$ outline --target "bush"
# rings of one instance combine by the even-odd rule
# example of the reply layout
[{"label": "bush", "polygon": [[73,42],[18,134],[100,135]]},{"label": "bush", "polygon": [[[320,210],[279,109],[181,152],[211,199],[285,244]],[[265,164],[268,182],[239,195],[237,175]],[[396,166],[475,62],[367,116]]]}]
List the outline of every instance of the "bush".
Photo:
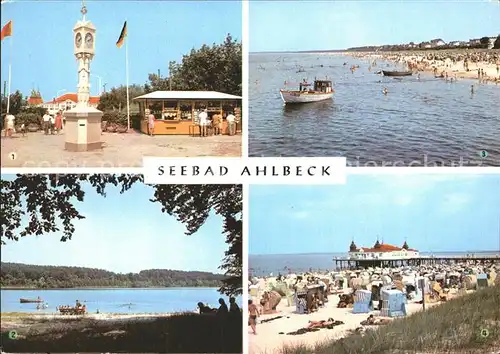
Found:
[{"label": "bush", "polygon": [[105,111],[102,118],[102,121],[106,121],[109,124],[113,123],[118,125],[127,126],[127,115],[124,113],[117,111]]},{"label": "bush", "polygon": [[141,126],[141,118],[140,114],[134,114],[130,116],[131,124],[131,128],[136,130],[140,130]]},{"label": "bush", "polygon": [[35,114],[41,118],[45,114],[47,113],[47,109],[42,107],[36,106],[27,106],[22,108],[20,113],[30,113]]},{"label": "bush", "polygon": [[36,125],[40,127],[41,125],[41,116],[38,115],[34,113],[29,113],[21,112],[15,116],[15,126],[19,126],[23,124],[27,127],[30,125]]}]

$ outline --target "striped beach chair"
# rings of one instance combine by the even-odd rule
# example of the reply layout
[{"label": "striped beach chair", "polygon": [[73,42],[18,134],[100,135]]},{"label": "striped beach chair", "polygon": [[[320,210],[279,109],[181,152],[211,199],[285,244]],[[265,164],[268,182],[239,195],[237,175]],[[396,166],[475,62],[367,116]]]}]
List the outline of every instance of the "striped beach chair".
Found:
[{"label": "striped beach chair", "polygon": [[372,304],[371,302],[372,292],[367,290],[364,290],[360,289],[355,292],[353,309],[352,313],[367,313],[373,310]]},{"label": "striped beach chair", "polygon": [[382,308],[379,315],[386,317],[401,317],[406,316],[406,302],[407,302],[405,294],[401,291],[397,290],[383,290],[381,294],[382,300]]}]

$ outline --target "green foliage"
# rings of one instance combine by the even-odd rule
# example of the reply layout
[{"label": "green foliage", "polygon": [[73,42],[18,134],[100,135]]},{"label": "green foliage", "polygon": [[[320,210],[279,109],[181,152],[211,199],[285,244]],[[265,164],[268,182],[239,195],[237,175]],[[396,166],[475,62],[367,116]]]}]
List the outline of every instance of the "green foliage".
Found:
[{"label": "green foliage", "polygon": [[15,116],[15,124],[16,126],[20,126],[21,124],[25,124],[26,127],[31,124],[35,124],[36,125],[41,126],[41,120],[42,116],[40,116],[34,113],[27,113],[23,111],[22,111]]},{"label": "green foliage", "polygon": [[219,287],[225,278],[223,275],[206,272],[153,269],[149,270],[144,270],[138,273],[119,274],[105,270],[80,267],[48,266],[31,265],[15,263],[2,263],[0,273],[0,283],[2,287],[41,288],[63,288],[86,287],[139,287],[143,288],[150,287]]},{"label": "green foliage", "polygon": [[141,126],[141,118],[140,114],[134,114],[130,116],[131,126],[131,128],[136,130],[140,130]]},{"label": "green foliage", "polygon": [[[102,111],[115,110],[122,111],[126,112],[127,104],[127,86],[121,86],[116,88],[112,88],[109,92],[106,92],[101,95],[99,104],[98,109]],[[134,110],[137,110],[137,105],[133,99],[134,98],[144,94],[144,88],[139,85],[129,85],[129,99],[130,109],[134,108]]]},{"label": "green foliage", "polygon": [[[121,185],[121,193],[129,190],[137,182],[143,182],[143,175],[105,175],[101,174],[87,175],[65,175],[21,174],[13,180],[1,180],[2,207],[0,212],[1,226],[1,243],[5,245],[7,241],[18,240],[22,237],[62,231],[61,241],[65,242],[70,240],[75,230],[73,220],[86,218],[75,208],[74,203],[84,201],[85,192],[81,189],[83,184],[88,183],[101,195],[105,196],[106,185]],[[173,216],[187,227],[186,235],[192,235],[204,224],[212,210],[224,219],[223,229],[229,248],[226,252],[221,268],[225,271],[226,278],[220,290],[228,295],[238,295],[242,293],[242,185],[154,185],[154,198],[150,201],[161,204],[161,211]],[[29,225],[22,225],[22,216],[29,216]],[[62,223],[62,230],[58,228]]]},{"label": "green foliage", "polygon": [[41,120],[43,116],[46,112],[47,114],[47,109],[39,106],[31,106],[30,105],[22,107],[21,112],[24,113],[28,113],[37,115]]},{"label": "green foliage", "polygon": [[[10,108],[9,113],[15,115],[16,115],[20,112],[22,107],[26,105],[26,100],[23,96],[21,92],[17,89],[14,94],[10,94]],[[7,97],[2,97],[2,113],[7,111]]]},{"label": "green foliage", "polygon": [[102,121],[106,121],[109,123],[113,123],[118,124],[123,126],[127,126],[127,117],[126,113],[121,112],[117,111],[105,111],[103,114]]},{"label": "green foliage", "polygon": [[181,63],[169,62],[170,80],[159,78],[157,74],[149,74],[149,82],[145,87],[146,92],[150,92],[158,90],[197,90],[216,91],[240,96],[242,93],[242,43],[233,39],[229,33],[222,44],[204,45],[199,49],[192,49],[190,53],[184,56]]},{"label": "green foliage", "polygon": [[489,44],[489,37],[485,37],[487,36],[480,38],[480,43],[483,47],[487,48]]},{"label": "green foliage", "polygon": [[496,49],[500,49],[500,35],[498,35],[494,43],[494,47],[492,48]]}]

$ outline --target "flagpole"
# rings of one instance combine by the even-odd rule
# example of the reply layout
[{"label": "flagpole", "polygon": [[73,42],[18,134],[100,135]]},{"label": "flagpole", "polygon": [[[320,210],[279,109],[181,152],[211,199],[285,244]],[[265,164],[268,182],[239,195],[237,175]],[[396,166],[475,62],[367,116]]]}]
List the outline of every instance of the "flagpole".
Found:
[{"label": "flagpole", "polygon": [[5,113],[9,114],[10,110],[10,100],[11,84],[11,80],[12,60],[12,50],[13,44],[12,46],[13,39],[11,35],[10,37],[10,41],[9,58],[8,77],[8,83],[7,108],[7,112]]},{"label": "flagpole", "polygon": [[128,38],[125,39],[125,43],[126,49],[125,47],[126,53],[126,83],[127,87],[126,87],[127,107],[127,126],[129,131],[130,129],[130,118],[129,91],[129,71],[128,52]]}]

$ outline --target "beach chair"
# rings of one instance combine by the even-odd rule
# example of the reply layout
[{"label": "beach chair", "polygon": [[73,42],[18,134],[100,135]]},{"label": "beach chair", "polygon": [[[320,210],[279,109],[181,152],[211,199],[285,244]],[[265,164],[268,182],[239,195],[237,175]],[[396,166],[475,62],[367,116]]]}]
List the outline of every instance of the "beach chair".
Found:
[{"label": "beach chair", "polygon": [[379,315],[386,317],[402,317],[407,315],[406,307],[407,302],[405,294],[401,291],[397,290],[383,290],[381,294],[382,300],[382,308]]},{"label": "beach chair", "polygon": [[371,302],[372,292],[367,290],[361,290],[361,289],[356,291],[354,299],[354,303],[352,312],[355,313],[367,313],[373,310],[373,307]]},{"label": "beach chair", "polygon": [[483,288],[488,287],[488,279],[487,274],[478,274],[477,277],[477,288]]},{"label": "beach chair", "polygon": [[307,304],[306,293],[304,292],[297,292],[295,296],[296,313],[300,314],[304,314],[307,313]]}]

